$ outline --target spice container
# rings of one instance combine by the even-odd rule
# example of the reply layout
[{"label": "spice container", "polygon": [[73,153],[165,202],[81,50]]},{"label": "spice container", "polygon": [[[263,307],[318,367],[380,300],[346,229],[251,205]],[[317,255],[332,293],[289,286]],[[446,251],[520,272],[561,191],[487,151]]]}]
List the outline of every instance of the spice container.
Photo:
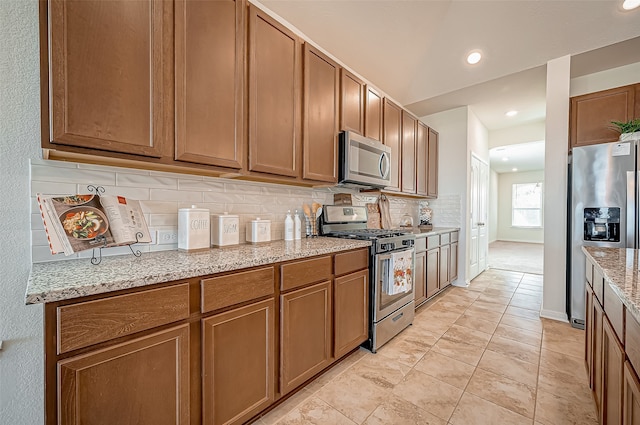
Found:
[{"label": "spice container", "polygon": [[271,240],[271,235],[270,220],[261,220],[260,218],[256,218],[256,220],[252,220],[247,224],[246,229],[246,241],[252,243],[267,242]]},{"label": "spice container", "polygon": [[208,209],[198,208],[194,205],[190,208],[182,208],[178,210],[178,249],[183,250],[191,250],[208,249],[210,246],[210,213]]},{"label": "spice container", "polygon": [[237,245],[239,242],[239,215],[229,215],[226,211],[223,215],[211,214],[211,242],[212,246],[220,246]]}]

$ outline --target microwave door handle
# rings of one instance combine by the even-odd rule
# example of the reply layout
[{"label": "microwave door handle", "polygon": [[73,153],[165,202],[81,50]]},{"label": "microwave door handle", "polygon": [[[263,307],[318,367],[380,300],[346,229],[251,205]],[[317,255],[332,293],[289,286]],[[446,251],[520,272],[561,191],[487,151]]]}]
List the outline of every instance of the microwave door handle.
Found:
[{"label": "microwave door handle", "polygon": [[385,179],[387,178],[389,174],[390,162],[389,156],[386,152],[382,152],[379,159],[379,166],[380,176]]}]

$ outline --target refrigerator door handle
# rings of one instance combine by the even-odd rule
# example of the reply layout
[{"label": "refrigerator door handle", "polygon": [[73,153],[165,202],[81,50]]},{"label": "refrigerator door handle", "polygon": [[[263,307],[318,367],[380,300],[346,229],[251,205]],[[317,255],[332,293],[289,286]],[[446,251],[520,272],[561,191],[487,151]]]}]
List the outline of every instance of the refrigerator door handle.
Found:
[{"label": "refrigerator door handle", "polygon": [[626,248],[636,248],[635,223],[636,218],[635,217],[636,194],[635,189],[635,171],[627,171],[626,174],[627,191],[626,210]]}]

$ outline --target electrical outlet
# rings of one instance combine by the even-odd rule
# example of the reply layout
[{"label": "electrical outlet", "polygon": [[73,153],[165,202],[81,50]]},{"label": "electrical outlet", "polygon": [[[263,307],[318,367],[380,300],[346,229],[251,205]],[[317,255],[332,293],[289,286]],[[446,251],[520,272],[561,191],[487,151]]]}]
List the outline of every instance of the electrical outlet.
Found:
[{"label": "electrical outlet", "polygon": [[177,229],[169,229],[167,230],[158,230],[157,242],[159,245],[170,244],[178,244],[178,236]]}]

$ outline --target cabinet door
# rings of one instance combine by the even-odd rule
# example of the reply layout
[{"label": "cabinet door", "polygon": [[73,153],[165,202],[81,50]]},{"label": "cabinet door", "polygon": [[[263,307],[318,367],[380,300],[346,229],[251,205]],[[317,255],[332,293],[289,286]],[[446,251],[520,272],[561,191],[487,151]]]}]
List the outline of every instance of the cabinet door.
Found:
[{"label": "cabinet door", "polygon": [[402,158],[401,169],[401,184],[402,192],[407,193],[416,193],[416,143],[417,119],[407,112],[403,110],[402,117],[402,133],[401,154]]},{"label": "cabinet door", "polygon": [[610,121],[628,121],[634,117],[634,86],[626,86],[570,98],[570,143],[572,147],[617,141],[619,137],[619,132],[615,131]]},{"label": "cabinet door", "polygon": [[301,142],[300,133],[300,90],[301,70],[300,61],[301,41],[295,34],[251,4],[249,10],[249,40],[248,44],[249,80],[249,170],[294,177],[299,175],[300,147]]},{"label": "cabinet door", "polygon": [[432,198],[437,198],[438,194],[438,154],[439,150],[438,146],[439,142],[439,134],[429,127],[428,142],[428,152],[427,183],[427,195]]},{"label": "cabinet door", "polygon": [[450,283],[449,273],[450,263],[450,245],[444,245],[440,247],[440,262],[439,285],[440,289],[447,287]]},{"label": "cabinet door", "polygon": [[416,143],[416,191],[417,195],[428,196],[428,139],[429,131],[428,127],[418,120],[417,126]]},{"label": "cabinet door", "polygon": [[[171,2],[149,0],[133,1],[120,0],[106,1],[72,1],[51,0],[49,4],[50,79],[51,83],[50,100],[42,104],[51,105],[51,134],[42,137],[50,137],[51,143],[155,157],[161,157],[172,139],[173,119],[172,96],[172,20],[173,6]],[[47,113],[43,110],[44,127],[48,127]]]},{"label": "cabinet door", "polygon": [[176,139],[175,159],[178,160],[241,169],[243,159],[243,77],[244,42],[243,19],[244,3],[240,0],[200,1],[177,0],[175,5]]},{"label": "cabinet door", "polygon": [[368,269],[335,279],[334,284],[335,333],[334,350],[334,357],[337,359],[358,346],[368,338],[369,318],[369,274]]},{"label": "cabinet door", "polygon": [[382,121],[383,111],[382,96],[373,88],[367,85],[366,90],[365,119],[365,136],[382,142]]},{"label": "cabinet door", "polygon": [[189,325],[182,325],[124,343],[77,356],[58,362],[58,417],[60,425],[73,424],[107,425],[120,424],[161,425],[189,425]]},{"label": "cabinet door", "polygon": [[593,392],[598,414],[600,414],[602,407],[602,367],[603,347],[602,343],[603,325],[603,312],[602,308],[598,302],[594,300],[592,313],[593,317],[592,337],[593,339],[592,345],[593,353],[592,376],[593,374]]},{"label": "cabinet door", "polygon": [[385,188],[388,190],[400,191],[400,173],[402,161],[401,156],[402,124],[402,109],[397,105],[385,98],[383,106],[383,143],[391,149],[391,155],[390,186]]},{"label": "cabinet door", "polygon": [[630,363],[627,360],[624,364],[624,388],[623,392],[624,396],[623,403],[623,425],[640,425],[640,382]]},{"label": "cabinet door", "polygon": [[339,66],[315,48],[306,43],[304,47],[304,90],[303,177],[307,179],[337,183],[338,143]]},{"label": "cabinet door", "polygon": [[438,248],[430,250],[426,252],[426,293],[427,299],[434,295],[439,291],[439,284],[440,252]]},{"label": "cabinet door", "polygon": [[415,290],[414,295],[415,305],[418,306],[427,299],[426,290],[426,251],[415,254],[415,269],[414,276]]},{"label": "cabinet door", "polygon": [[585,361],[589,382],[589,387],[592,391],[594,389],[593,362],[593,333],[592,333],[594,324],[593,321],[593,293],[592,289],[589,285],[585,285],[586,289],[585,300],[586,307],[585,322]]},{"label": "cabinet door", "polygon": [[450,283],[456,280],[458,276],[458,242],[453,242],[450,246],[450,253],[449,272],[449,279]]},{"label": "cabinet door", "polygon": [[602,368],[603,372],[602,405],[601,410],[600,423],[612,425],[622,423],[623,379],[625,355],[624,350],[617,338],[613,328],[605,316],[603,323],[603,338],[602,342],[603,356],[602,360],[603,364]]},{"label": "cabinet door", "polygon": [[281,295],[281,328],[280,387],[281,393],[286,394],[326,367],[331,362],[332,340],[332,313],[331,280]]},{"label": "cabinet door", "polygon": [[243,423],[254,415],[268,406],[274,401],[275,387],[275,347],[274,343],[275,321],[275,301],[270,299],[207,318],[202,320],[203,345],[203,424],[216,424]]},{"label": "cabinet door", "polygon": [[365,93],[365,84],[357,77],[343,68],[342,67],[340,79],[340,129],[343,131],[353,131],[361,135],[364,135],[364,115]]}]

